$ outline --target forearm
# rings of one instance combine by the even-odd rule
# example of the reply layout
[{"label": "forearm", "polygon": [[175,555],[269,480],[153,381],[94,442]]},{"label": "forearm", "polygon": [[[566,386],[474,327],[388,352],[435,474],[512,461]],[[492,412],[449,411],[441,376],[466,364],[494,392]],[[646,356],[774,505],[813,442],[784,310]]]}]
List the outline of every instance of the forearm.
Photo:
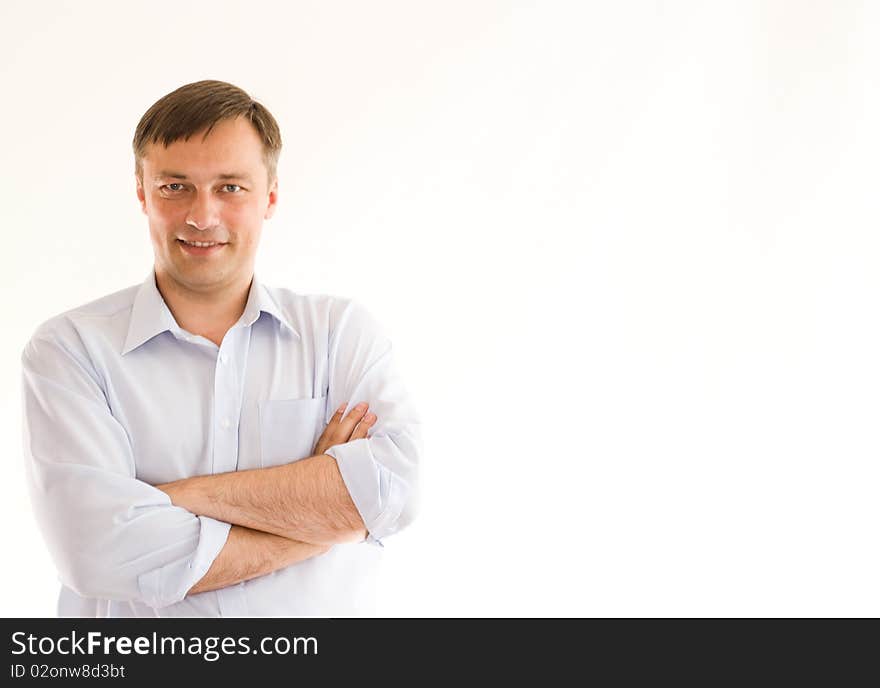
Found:
[{"label": "forearm", "polygon": [[291,540],[277,535],[233,525],[224,546],[205,575],[188,591],[187,595],[223,588],[243,581],[252,579],[305,560],[328,551],[329,547]]},{"label": "forearm", "polygon": [[319,545],[329,545],[362,540],[366,535],[364,524],[346,488],[334,458],[321,454],[281,466],[195,477],[157,486],[168,494],[174,504],[197,514],[297,541]]}]

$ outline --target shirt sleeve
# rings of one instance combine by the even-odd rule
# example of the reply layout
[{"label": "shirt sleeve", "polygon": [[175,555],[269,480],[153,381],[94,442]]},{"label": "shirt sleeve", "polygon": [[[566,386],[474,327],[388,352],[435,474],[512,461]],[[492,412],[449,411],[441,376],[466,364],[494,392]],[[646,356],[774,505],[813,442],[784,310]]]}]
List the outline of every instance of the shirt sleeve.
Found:
[{"label": "shirt sleeve", "polygon": [[25,348],[22,356],[23,378],[24,448],[28,486],[36,519],[63,584],[85,597],[141,602],[157,609],[182,600],[190,588],[202,578],[225,543],[231,525],[175,508],[165,493],[136,478],[133,450],[125,428],[114,418],[104,392],[106,384],[75,337],[66,338],[38,331]]},{"label": "shirt sleeve", "polygon": [[353,405],[362,401],[368,402],[377,419],[369,437],[331,447],[326,453],[335,458],[345,484],[368,531],[367,542],[380,545],[382,539],[401,530],[414,520],[418,506],[418,471],[422,445],[419,419],[394,363],[391,344],[373,317],[357,301],[338,302],[331,326],[329,354],[329,410],[330,414],[343,402]]}]

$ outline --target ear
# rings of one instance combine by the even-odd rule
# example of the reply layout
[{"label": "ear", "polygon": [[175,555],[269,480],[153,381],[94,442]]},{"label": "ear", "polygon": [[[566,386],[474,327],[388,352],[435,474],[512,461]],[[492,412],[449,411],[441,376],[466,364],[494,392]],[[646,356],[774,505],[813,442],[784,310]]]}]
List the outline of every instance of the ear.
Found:
[{"label": "ear", "polygon": [[278,181],[276,177],[273,181],[269,190],[268,197],[268,204],[264,215],[264,219],[269,219],[274,215],[276,208],[278,196]]},{"label": "ear", "polygon": [[141,180],[136,173],[135,175],[136,183],[136,191],[141,207],[143,213],[147,215],[146,205],[145,194]]}]

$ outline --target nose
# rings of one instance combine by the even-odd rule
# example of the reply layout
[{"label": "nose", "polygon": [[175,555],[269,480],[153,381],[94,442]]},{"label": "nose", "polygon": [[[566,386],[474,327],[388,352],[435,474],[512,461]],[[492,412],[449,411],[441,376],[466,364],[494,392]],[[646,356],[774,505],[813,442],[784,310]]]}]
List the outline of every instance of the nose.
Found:
[{"label": "nose", "polygon": [[219,211],[216,200],[212,198],[210,194],[196,194],[186,218],[186,224],[203,231],[211,229],[215,227],[219,224]]}]

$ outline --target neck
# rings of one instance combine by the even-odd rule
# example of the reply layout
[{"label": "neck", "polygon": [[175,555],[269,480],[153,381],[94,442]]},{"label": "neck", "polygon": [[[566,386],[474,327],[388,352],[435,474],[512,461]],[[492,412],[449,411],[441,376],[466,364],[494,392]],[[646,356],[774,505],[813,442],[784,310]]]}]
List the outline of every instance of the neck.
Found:
[{"label": "neck", "polygon": [[188,289],[157,270],[155,274],[157,287],[178,325],[192,334],[205,337],[219,346],[226,333],[240,318],[246,305],[253,275],[218,289],[202,292]]}]

